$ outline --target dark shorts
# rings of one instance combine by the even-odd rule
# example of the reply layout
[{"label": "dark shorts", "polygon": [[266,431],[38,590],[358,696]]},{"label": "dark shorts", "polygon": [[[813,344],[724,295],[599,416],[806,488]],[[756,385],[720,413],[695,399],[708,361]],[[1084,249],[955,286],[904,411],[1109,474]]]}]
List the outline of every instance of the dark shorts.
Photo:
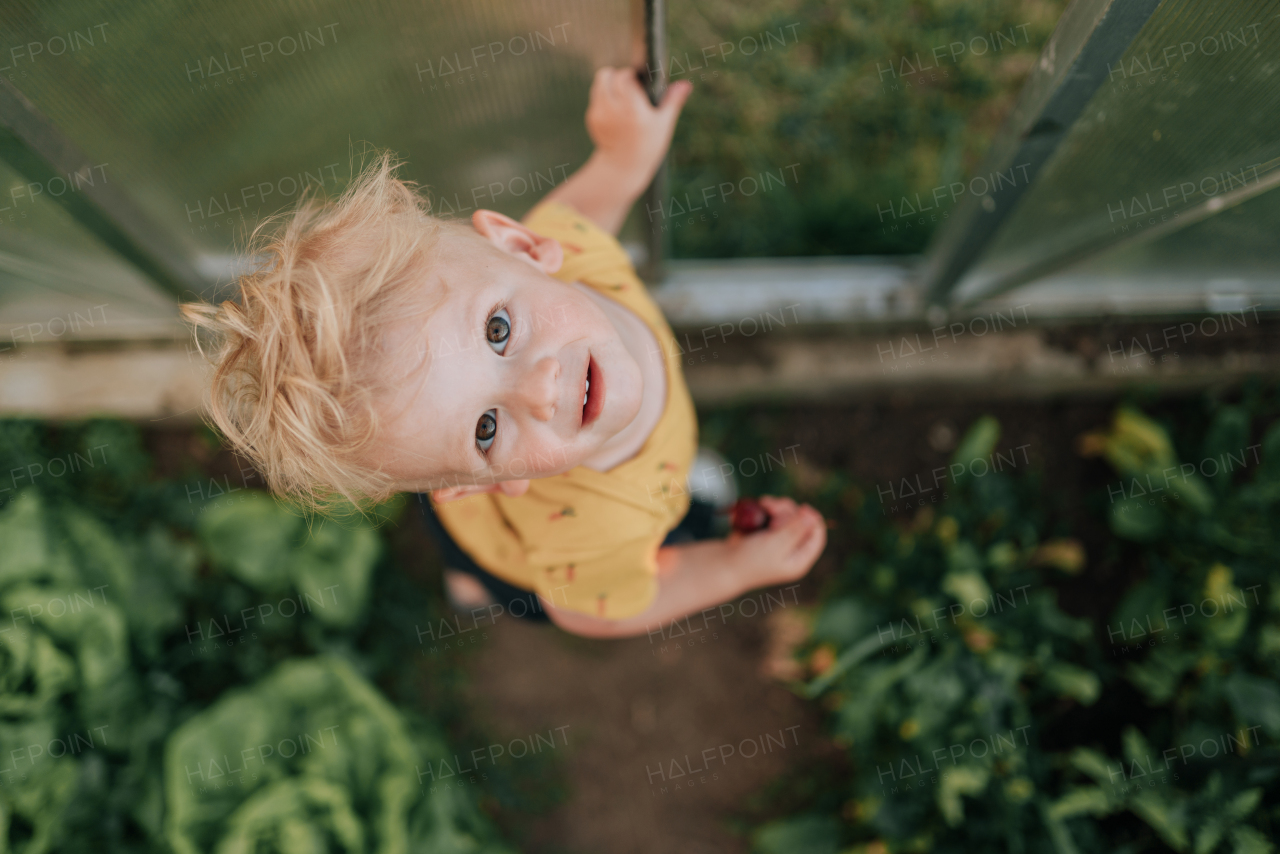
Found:
[{"label": "dark shorts", "polygon": [[[510,584],[479,567],[465,551],[450,537],[432,508],[426,494],[415,493],[424,520],[439,549],[445,566],[471,575],[477,579],[503,608],[505,612],[522,619],[544,622],[549,620],[536,594]],[[714,509],[712,505],[697,500],[691,501],[689,511],[679,524],[669,532],[663,543],[664,546],[713,538]]]}]

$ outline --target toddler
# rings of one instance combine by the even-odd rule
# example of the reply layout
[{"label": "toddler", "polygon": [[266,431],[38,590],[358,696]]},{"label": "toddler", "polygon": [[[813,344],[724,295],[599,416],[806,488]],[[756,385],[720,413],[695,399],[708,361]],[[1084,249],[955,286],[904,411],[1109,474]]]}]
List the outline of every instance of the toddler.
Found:
[{"label": "toddler", "polygon": [[807,573],[825,546],[825,524],[818,511],[785,498],[763,497],[772,522],[761,532],[679,543],[673,534],[690,509],[686,478],[696,451],[696,420],[672,333],[614,236],[659,167],[692,84],[677,81],[654,108],[632,70],[602,68],[594,76],[585,123],[595,148],[587,162],[518,222],[491,210],[477,210],[468,224],[436,218],[413,186],[396,179],[391,156],[383,154],[331,205],[306,199],[268,235],[269,220],[253,236],[265,263],[241,280],[239,301],[183,305],[184,316],[218,340],[209,415],[232,444],[256,465],[273,491],[310,510],[329,511],[341,502],[364,506],[403,491],[414,493],[447,561],[446,582],[456,602],[496,607],[588,637],[633,637],[756,588],[794,581]]}]

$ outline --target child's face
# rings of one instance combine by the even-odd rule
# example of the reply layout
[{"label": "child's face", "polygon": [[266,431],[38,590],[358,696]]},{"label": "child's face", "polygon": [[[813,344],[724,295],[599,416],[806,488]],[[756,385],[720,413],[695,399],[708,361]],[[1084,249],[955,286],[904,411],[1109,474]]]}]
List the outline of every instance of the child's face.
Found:
[{"label": "child's face", "polygon": [[560,245],[499,214],[480,210],[472,219],[480,237],[443,230],[437,262],[423,288],[433,288],[437,274],[448,287],[425,324],[411,321],[389,330],[388,343],[397,348],[409,337],[420,337],[432,355],[425,366],[388,395],[383,413],[390,419],[374,452],[374,460],[397,480],[398,489],[416,491],[555,475],[581,465],[637,416],[642,396],[641,370],[601,304],[606,298],[584,286],[565,283],[548,275],[559,269],[563,257]]}]

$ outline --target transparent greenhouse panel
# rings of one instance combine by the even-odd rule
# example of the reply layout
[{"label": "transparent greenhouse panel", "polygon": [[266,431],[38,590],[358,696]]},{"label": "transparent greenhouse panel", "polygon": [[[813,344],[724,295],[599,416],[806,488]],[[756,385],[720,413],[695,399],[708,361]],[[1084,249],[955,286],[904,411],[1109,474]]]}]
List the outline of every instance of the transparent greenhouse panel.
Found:
[{"label": "transparent greenhouse panel", "polygon": [[102,173],[73,175],[34,185],[0,160],[0,347],[6,350],[23,343],[79,339],[165,335],[173,330],[176,319],[176,303],[74,220],[49,196],[80,191],[77,184],[102,180]]},{"label": "transparent greenhouse panel", "polygon": [[480,206],[519,216],[590,153],[582,118],[592,73],[600,65],[634,63],[635,31],[632,0],[582,0],[514,4],[492,0],[388,0],[366,3],[308,0],[273,3],[219,0],[177,4],[153,0],[131,3],[84,0],[53,5],[32,3],[0,5],[0,37],[15,48],[3,71],[55,127],[105,170],[206,276],[226,282],[236,269],[235,254],[248,230],[262,218],[293,203],[307,186],[331,194],[341,190],[367,146],[391,149],[408,162],[401,175],[425,185],[439,212],[466,217]]},{"label": "transparent greenhouse panel", "polygon": [[[1004,291],[1125,242],[1147,239],[1146,230],[1162,238],[1140,253],[1151,263],[1166,263],[1166,250],[1180,258],[1179,269],[1192,262],[1217,269],[1217,278],[1231,277],[1231,270],[1274,255],[1274,205],[1247,206],[1263,219],[1253,223],[1231,216],[1231,228],[1197,224],[1206,217],[1221,215],[1280,183],[1280,0],[1222,3],[1205,0],[1166,0],[1153,14],[1121,59],[1106,68],[1106,78],[979,260],[959,282],[953,299],[961,303]],[[1198,235],[1229,233],[1230,252],[1219,251],[1215,239],[1178,236],[1183,229]]]},{"label": "transparent greenhouse panel", "polygon": [[1177,232],[1162,237],[1152,234],[1151,239],[1131,240],[996,299],[997,304],[1015,303],[1029,305],[1034,313],[1044,316],[1127,314],[1165,314],[1183,312],[1234,313],[1241,323],[1256,324],[1260,312],[1280,310],[1280,242],[1271,237],[1280,232],[1280,192],[1260,195]]}]

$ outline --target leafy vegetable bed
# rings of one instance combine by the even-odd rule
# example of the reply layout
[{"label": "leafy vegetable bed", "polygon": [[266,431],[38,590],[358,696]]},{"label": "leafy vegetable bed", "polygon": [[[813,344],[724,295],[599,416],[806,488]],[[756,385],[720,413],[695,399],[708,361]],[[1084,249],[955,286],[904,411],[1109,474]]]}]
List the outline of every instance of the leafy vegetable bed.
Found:
[{"label": "leafy vegetable bed", "polygon": [[1239,405],[1213,405],[1202,429],[1157,422],[1133,407],[1120,407],[1110,427],[1084,435],[1057,453],[1104,457],[1115,475],[1089,497],[1083,513],[1103,516],[1108,530],[1100,549],[1126,566],[1124,595],[1105,621],[1070,617],[1058,607],[1056,586],[1078,574],[1093,555],[1051,509],[1044,483],[1024,466],[1000,466],[999,425],[989,417],[973,423],[949,462],[947,497],[897,521],[839,472],[827,472],[811,490],[828,516],[851,528],[858,547],[824,592],[805,651],[811,677],[796,688],[828,708],[830,732],[846,752],[852,772],[811,798],[808,810],[757,829],[754,839],[758,851],[796,854],[908,851],[1109,852],[1272,852],[1280,816],[1280,431],[1275,399],[1254,391]]},{"label": "leafy vegetable bed", "polygon": [[[417,712],[413,696],[395,686],[415,637],[412,625],[434,607],[421,589],[409,589],[385,558],[384,537],[366,522],[306,524],[264,494],[227,479],[159,480],[133,426],[99,421],[56,430],[33,422],[0,422],[0,462],[5,473],[0,514],[0,851],[27,854],[49,851],[283,852],[508,852],[466,789],[421,787],[419,769],[453,756],[440,725]],[[394,596],[370,594],[377,583],[403,586]],[[394,700],[375,685],[390,683]]]}]

